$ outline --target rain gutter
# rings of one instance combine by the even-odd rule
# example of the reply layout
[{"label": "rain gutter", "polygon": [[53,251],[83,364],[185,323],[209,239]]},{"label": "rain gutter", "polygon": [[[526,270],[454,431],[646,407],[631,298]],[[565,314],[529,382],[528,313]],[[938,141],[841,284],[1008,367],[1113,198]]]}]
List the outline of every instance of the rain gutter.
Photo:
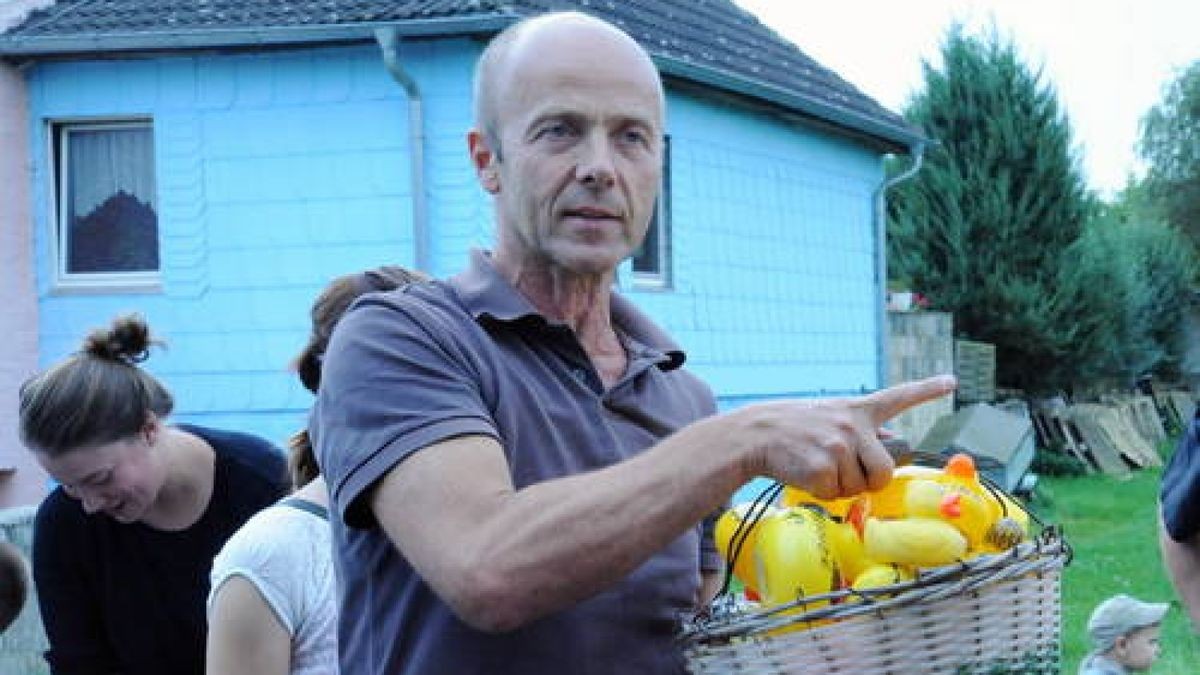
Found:
[{"label": "rain gutter", "polygon": [[399,55],[399,47],[403,38],[395,26],[376,29],[375,37],[381,49],[384,64],[391,77],[404,89],[408,102],[408,126],[410,173],[410,188],[412,199],[412,233],[414,244],[413,257],[415,269],[427,272],[431,271],[429,227],[425,181],[425,143],[422,94],[417,83],[404,68]]},{"label": "rain gutter", "polygon": [[877,294],[876,305],[878,309],[877,372],[877,380],[881,388],[895,383],[889,382],[890,356],[890,332],[886,299],[888,275],[887,260],[887,230],[886,195],[888,190],[915,175],[921,167],[927,142],[921,141],[909,148],[909,154],[913,159],[911,165],[903,172],[889,179],[885,179],[875,193],[875,225]]},{"label": "rain gutter", "polygon": [[890,124],[858,111],[787,91],[779,87],[680,59],[652,54],[652,58],[663,74],[678,77],[765,101],[866,135],[883,141],[891,152],[904,152],[926,140],[920,133],[901,123]]}]

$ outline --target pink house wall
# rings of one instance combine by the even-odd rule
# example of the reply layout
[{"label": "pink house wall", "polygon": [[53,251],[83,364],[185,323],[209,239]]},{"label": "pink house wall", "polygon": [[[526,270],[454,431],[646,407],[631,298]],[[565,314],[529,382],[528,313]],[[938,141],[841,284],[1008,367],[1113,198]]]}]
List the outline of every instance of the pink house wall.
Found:
[{"label": "pink house wall", "polygon": [[19,385],[37,369],[38,342],[38,309],[34,280],[30,193],[30,167],[27,99],[24,79],[14,67],[0,62],[0,336],[4,337],[0,351],[0,508],[37,503],[46,492],[46,476],[18,440],[17,406]]}]

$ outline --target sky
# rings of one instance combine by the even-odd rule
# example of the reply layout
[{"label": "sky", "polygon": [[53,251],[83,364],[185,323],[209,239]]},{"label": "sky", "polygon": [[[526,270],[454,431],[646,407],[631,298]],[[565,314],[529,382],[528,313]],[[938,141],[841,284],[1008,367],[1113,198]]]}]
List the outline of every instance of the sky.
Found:
[{"label": "sky", "polygon": [[1140,175],[1145,170],[1136,153],[1140,118],[1162,99],[1163,89],[1182,68],[1200,58],[1200,0],[850,0],[806,2],[799,0],[734,0],[818,62],[832,70],[889,109],[900,112],[912,94],[923,86],[921,60],[939,65],[940,46],[950,22],[958,19],[975,35],[993,24],[1015,44],[1025,64],[1042,72],[1043,83],[1054,88],[1069,121],[1088,185],[1106,197],[1122,188],[1130,174]]}]

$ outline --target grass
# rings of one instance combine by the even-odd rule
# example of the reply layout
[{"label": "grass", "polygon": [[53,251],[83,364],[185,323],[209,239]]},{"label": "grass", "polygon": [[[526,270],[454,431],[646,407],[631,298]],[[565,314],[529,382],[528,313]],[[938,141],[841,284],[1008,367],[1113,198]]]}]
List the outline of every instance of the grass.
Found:
[{"label": "grass", "polygon": [[1093,608],[1106,598],[1118,593],[1126,593],[1147,601],[1171,601],[1173,606],[1164,622],[1162,636],[1162,653],[1151,672],[1158,674],[1196,674],[1200,656],[1200,638],[1193,634],[1184,611],[1177,601],[1163,565],[1157,539],[1157,495],[1161,469],[1143,469],[1124,481],[1103,474],[1069,478],[1041,478],[1032,507],[1044,522],[1061,525],[1066,539],[1074,551],[1074,558],[1063,574],[1063,673],[1076,673],[1080,661],[1089,649],[1085,626]]}]

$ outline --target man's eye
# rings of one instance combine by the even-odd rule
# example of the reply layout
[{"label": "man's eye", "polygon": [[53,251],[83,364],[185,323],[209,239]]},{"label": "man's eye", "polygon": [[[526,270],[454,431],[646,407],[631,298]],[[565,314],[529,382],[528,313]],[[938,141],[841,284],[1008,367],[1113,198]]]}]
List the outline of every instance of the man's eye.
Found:
[{"label": "man's eye", "polygon": [[623,133],[623,139],[628,143],[643,144],[647,142],[648,136],[643,132],[639,130],[628,130]]},{"label": "man's eye", "polygon": [[538,137],[554,140],[567,138],[573,135],[573,130],[571,126],[563,122],[559,122],[546,125],[538,132]]},{"label": "man's eye", "polygon": [[94,477],[86,482],[90,485],[96,486],[97,485],[102,485],[106,483],[111,479],[112,473],[111,471],[107,471],[103,473]]}]

